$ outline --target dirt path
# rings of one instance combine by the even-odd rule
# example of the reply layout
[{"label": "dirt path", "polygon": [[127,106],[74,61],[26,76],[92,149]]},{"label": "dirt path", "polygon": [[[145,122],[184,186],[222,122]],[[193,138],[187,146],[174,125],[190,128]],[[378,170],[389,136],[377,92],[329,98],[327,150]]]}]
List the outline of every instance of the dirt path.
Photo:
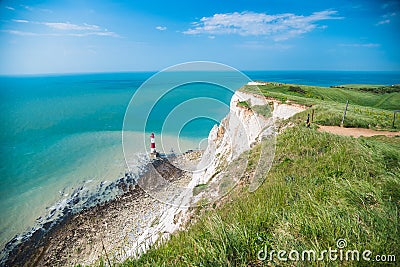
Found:
[{"label": "dirt path", "polygon": [[362,136],[367,137],[379,135],[383,135],[392,137],[395,136],[400,136],[400,132],[399,131],[395,132],[383,131],[378,131],[370,129],[360,128],[347,128],[336,126],[319,126],[319,131],[322,132],[327,132],[340,135],[358,137]]}]

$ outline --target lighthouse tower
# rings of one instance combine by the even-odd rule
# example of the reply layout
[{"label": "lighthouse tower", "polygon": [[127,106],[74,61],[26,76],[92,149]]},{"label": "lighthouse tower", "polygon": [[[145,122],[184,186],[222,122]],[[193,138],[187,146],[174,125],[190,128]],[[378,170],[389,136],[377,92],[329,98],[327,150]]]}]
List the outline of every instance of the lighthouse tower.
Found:
[{"label": "lighthouse tower", "polygon": [[155,143],[154,133],[151,133],[150,138],[150,158],[153,159],[157,158],[158,157],[158,153],[156,152]]}]

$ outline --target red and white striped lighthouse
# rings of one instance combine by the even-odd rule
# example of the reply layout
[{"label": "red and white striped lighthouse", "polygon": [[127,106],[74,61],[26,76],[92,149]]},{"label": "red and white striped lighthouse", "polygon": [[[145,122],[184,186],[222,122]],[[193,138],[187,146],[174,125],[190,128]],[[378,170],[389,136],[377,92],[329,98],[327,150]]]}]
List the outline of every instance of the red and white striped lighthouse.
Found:
[{"label": "red and white striped lighthouse", "polygon": [[154,133],[151,133],[150,137],[151,145],[150,143],[151,154],[156,154],[155,144]]}]

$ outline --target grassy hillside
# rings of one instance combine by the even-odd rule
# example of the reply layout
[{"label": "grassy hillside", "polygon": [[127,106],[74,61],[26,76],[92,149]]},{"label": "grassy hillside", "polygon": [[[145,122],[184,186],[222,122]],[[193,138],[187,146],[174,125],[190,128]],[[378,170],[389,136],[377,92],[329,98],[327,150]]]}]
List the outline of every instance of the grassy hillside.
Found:
[{"label": "grassy hillside", "polygon": [[[265,266],[269,262],[257,260],[257,253],[265,247],[268,251],[275,250],[314,250],[318,252],[331,248],[336,248],[336,242],[340,237],[347,240],[347,249],[372,250],[372,257],[378,254],[388,254],[400,256],[399,210],[400,206],[400,139],[382,137],[354,139],[320,132],[300,126],[287,129],[278,137],[274,164],[263,185],[255,193],[248,193],[246,185],[238,186],[218,208],[206,207],[200,210],[195,222],[187,230],[176,233],[171,240],[160,247],[151,249],[138,260],[129,260],[120,266]],[[288,262],[278,260],[275,253],[273,260],[277,265],[290,266],[294,264],[300,266],[321,265],[321,262],[308,261]],[[374,262],[336,261],[331,266],[343,264],[350,266],[357,265],[370,265]],[[259,145],[250,150],[250,158],[257,158]]]},{"label": "grassy hillside", "polygon": [[[400,92],[380,94],[368,92],[351,90],[342,88],[331,88],[310,86],[288,85],[280,85],[269,84],[269,85],[254,87],[256,86],[245,86],[240,90],[257,93],[260,91],[267,97],[271,97],[283,101],[293,102],[313,107],[309,111],[310,115],[314,109],[314,122],[323,125],[340,125],[346,101],[349,100],[349,104],[344,127],[356,127],[377,129],[392,130],[393,114],[393,110],[400,110]],[[400,114],[398,114],[394,129],[400,129]]]},{"label": "grassy hillside", "polygon": [[[274,96],[280,98],[286,97],[288,99],[295,97],[306,98],[302,100],[311,104],[321,102],[317,100],[331,101],[339,103],[346,103],[347,99],[351,103],[356,105],[375,108],[379,109],[392,110],[400,109],[400,92],[384,93],[380,94],[369,92],[340,88],[332,88],[312,86],[296,85],[285,84],[283,85],[277,85],[273,84],[258,86],[262,93],[267,96]],[[244,90],[255,90],[254,86],[246,86]]]}]

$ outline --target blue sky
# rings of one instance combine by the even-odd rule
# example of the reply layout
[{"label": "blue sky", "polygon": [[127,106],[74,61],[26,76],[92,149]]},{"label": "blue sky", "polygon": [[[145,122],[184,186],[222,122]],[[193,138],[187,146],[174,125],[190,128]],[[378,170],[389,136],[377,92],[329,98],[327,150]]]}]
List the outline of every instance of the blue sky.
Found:
[{"label": "blue sky", "polygon": [[242,70],[400,70],[400,53],[398,48],[400,31],[400,1],[347,1],[252,0],[154,1],[107,1],[97,0],[35,1],[1,0],[0,5],[0,74],[74,73],[85,72],[156,71],[178,63],[200,60],[221,62]]}]

